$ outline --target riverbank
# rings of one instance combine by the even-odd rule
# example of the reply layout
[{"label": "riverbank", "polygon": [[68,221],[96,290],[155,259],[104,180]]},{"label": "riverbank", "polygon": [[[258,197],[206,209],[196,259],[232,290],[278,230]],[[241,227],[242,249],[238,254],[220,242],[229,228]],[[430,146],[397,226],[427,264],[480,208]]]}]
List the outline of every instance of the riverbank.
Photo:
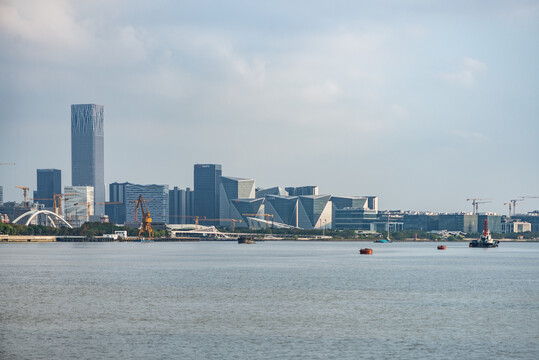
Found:
[{"label": "riverbank", "polygon": [[[142,240],[136,237],[130,237],[119,240],[103,237],[67,236],[55,236],[11,235],[0,235],[0,243],[17,243],[72,242],[138,242],[142,241],[149,242],[198,242],[202,240],[198,238],[183,237],[177,238],[168,237],[148,239]],[[270,238],[260,238],[256,241],[287,241],[308,242],[312,241],[331,242],[363,242],[372,243],[377,239],[361,239],[351,238],[347,239],[331,238],[310,238],[306,237],[296,238],[280,238],[272,237]],[[405,240],[393,240],[393,242],[447,242],[451,243],[464,242],[470,242],[475,238],[467,238],[449,241],[441,239],[439,240],[421,239],[409,238]],[[539,242],[539,239],[505,239],[499,239],[500,242]],[[219,240],[217,239],[203,239],[211,241],[237,241],[234,239]]]}]

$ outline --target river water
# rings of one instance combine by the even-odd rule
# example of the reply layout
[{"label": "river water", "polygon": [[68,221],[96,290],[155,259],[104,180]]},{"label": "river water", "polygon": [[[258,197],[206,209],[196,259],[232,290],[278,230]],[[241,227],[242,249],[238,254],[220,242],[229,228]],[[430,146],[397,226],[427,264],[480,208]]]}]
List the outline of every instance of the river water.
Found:
[{"label": "river water", "polygon": [[[445,251],[436,250],[436,243],[404,243],[382,244],[347,242],[262,242],[252,245],[239,245],[233,242],[202,242],[198,243],[48,243],[0,244],[0,359],[391,359],[539,359],[539,243],[502,243],[498,249],[471,249],[464,243],[448,243]],[[374,255],[359,255],[358,249],[366,246],[374,248]]]}]

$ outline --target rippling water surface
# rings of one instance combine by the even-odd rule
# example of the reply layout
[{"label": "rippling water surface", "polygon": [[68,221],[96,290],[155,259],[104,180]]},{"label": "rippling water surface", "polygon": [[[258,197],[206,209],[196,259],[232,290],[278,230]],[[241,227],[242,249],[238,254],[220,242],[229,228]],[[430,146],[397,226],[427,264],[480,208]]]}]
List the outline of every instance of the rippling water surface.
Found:
[{"label": "rippling water surface", "polygon": [[[435,243],[402,243],[384,244],[340,242],[260,242],[254,245],[239,245],[233,242],[202,242],[198,243],[86,243],[0,244],[0,359],[172,359],[278,359],[285,358],[324,359],[370,359],[387,358],[410,359],[539,359],[539,243],[502,243],[498,249],[469,249],[466,243],[448,243],[446,251],[437,251]],[[374,256],[358,255],[358,249],[366,246],[374,248]]]}]

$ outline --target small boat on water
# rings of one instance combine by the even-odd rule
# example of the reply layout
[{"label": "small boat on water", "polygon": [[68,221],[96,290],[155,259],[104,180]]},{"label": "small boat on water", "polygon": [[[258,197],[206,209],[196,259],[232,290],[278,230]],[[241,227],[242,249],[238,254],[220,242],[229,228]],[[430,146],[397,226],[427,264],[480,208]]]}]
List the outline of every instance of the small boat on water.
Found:
[{"label": "small boat on water", "polygon": [[255,244],[256,242],[252,237],[252,236],[241,235],[238,239],[238,244]]},{"label": "small boat on water", "polygon": [[488,248],[498,247],[499,241],[497,240],[492,239],[491,233],[488,229],[488,222],[486,218],[484,221],[484,230],[479,239],[472,240],[469,244],[469,247],[473,247]]},{"label": "small boat on water", "polygon": [[446,248],[446,245],[438,245],[437,248],[439,250],[446,250],[447,246]]},{"label": "small boat on water", "polygon": [[371,255],[373,254],[373,250],[370,248],[363,248],[359,250],[359,253],[362,254],[367,255]]}]

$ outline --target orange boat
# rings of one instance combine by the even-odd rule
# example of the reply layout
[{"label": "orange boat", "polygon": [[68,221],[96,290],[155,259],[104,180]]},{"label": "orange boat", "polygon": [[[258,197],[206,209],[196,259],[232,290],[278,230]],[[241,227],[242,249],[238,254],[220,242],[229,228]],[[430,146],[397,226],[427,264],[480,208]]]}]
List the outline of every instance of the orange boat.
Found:
[{"label": "orange boat", "polygon": [[359,250],[360,254],[372,255],[373,254],[373,250],[370,248],[364,248]]},{"label": "orange boat", "polygon": [[437,249],[440,250],[446,250],[446,245],[438,245]]}]

